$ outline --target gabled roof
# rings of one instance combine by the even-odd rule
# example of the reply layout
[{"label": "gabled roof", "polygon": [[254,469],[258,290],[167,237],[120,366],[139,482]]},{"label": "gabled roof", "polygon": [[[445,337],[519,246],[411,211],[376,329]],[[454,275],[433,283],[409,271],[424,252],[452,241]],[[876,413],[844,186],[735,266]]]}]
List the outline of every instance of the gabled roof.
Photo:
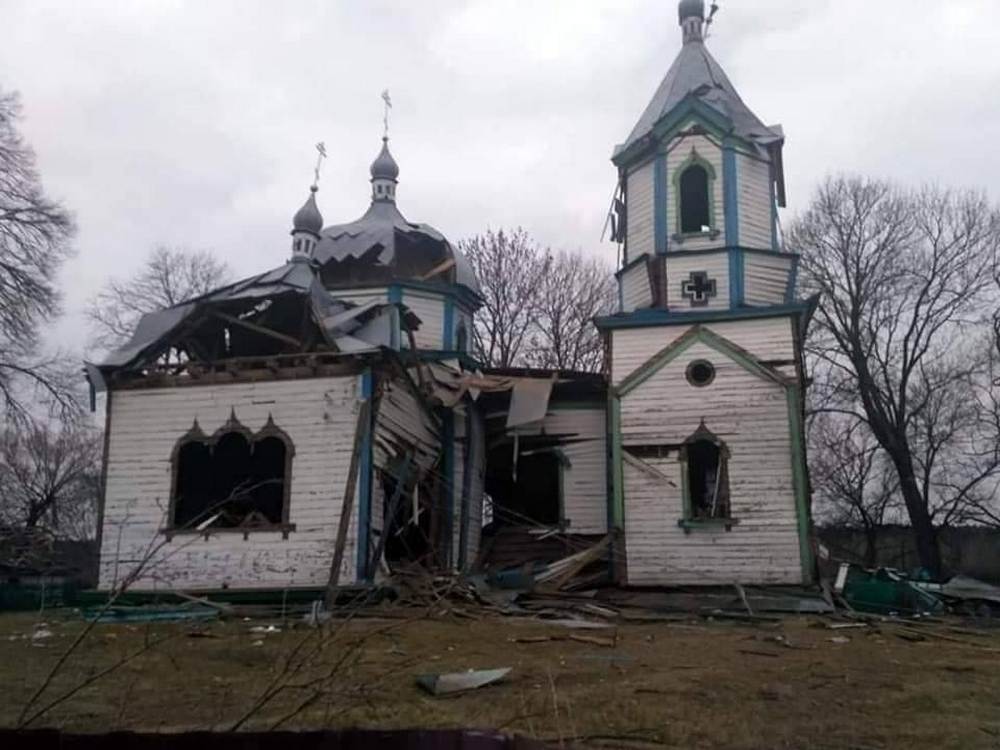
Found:
[{"label": "gabled roof", "polygon": [[758,377],[784,387],[794,384],[794,379],[787,376],[728,339],[701,325],[695,325],[661,350],[623,379],[615,389],[619,397],[624,397],[677,358],[694,344],[701,343],[726,356],[745,370]]},{"label": "gabled roof", "polygon": [[624,143],[615,148],[614,159],[649,135],[660,121],[675,110],[689,97],[696,99],[721,115],[731,126],[733,134],[764,147],[782,140],[784,136],[780,126],[767,127],[745,104],[719,64],[701,41],[691,41],[684,44],[646,109]]}]

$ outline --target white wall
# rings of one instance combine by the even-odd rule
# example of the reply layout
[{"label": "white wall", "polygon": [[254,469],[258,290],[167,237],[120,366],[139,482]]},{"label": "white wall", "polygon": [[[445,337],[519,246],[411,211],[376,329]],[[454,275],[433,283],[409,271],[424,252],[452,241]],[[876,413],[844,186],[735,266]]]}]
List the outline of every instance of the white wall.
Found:
[{"label": "white wall", "polygon": [[621,275],[622,293],[623,312],[631,312],[637,309],[647,308],[652,305],[652,294],[647,262],[637,264]]},{"label": "white wall", "polygon": [[752,306],[761,306],[785,303],[787,287],[793,264],[793,256],[775,253],[744,253],[745,281],[745,302]]},{"label": "white wall", "polygon": [[[435,351],[444,349],[443,343],[444,317],[444,297],[437,295],[416,293],[409,289],[403,289],[402,303],[421,319],[421,325],[415,333],[415,341],[418,348]],[[404,348],[408,348],[408,338],[404,335],[402,340]]]},{"label": "white wall", "polygon": [[[703,327],[727,339],[762,360],[773,362],[794,360],[794,349],[791,318],[782,317],[703,323]],[[691,328],[691,324],[612,330],[612,384],[618,384],[657,353]],[[794,367],[780,367],[788,375],[794,375]]]},{"label": "white wall", "polygon": [[[358,378],[352,376],[239,384],[192,386],[180,388],[117,391],[111,395],[111,420],[99,586],[107,590],[139,565],[150,549],[161,546],[132,588],[140,590],[160,589],[273,588],[327,585],[356,426]],[[291,476],[289,521],[297,526],[285,539],[280,531],[255,531],[245,539],[242,533],[215,531],[208,536],[180,534],[164,544],[171,487],[171,452],[196,419],[208,435],[223,425],[233,411],[243,424],[255,432],[271,417],[290,436],[295,448]],[[354,582],[356,569],[356,502],[340,581]]]},{"label": "white wall", "polygon": [[772,250],[772,198],[769,163],[737,152],[736,156],[739,230],[739,244],[744,247]]},{"label": "white wall", "polygon": [[[675,312],[696,312],[708,310],[724,310],[730,308],[729,257],[725,250],[717,253],[691,254],[680,252],[671,252],[666,255],[667,299],[668,309]],[[706,306],[692,307],[690,300],[682,296],[682,284],[690,279],[690,273],[699,271],[706,272],[709,278],[716,282],[716,296],[711,298]]]},{"label": "white wall", "polygon": [[[672,585],[789,584],[802,582],[796,507],[792,470],[791,438],[786,391],[782,386],[752,374],[707,345],[697,343],[622,399],[621,428],[624,451],[630,446],[678,445],[696,431],[701,421],[730,448],[729,471],[732,517],[740,521],[731,531],[698,529],[687,533],[677,525],[683,514],[681,466],[675,453],[664,459],[641,459],[672,479],[673,487],[627,461],[623,465],[627,576],[629,585]],[[695,359],[707,359],[716,366],[716,380],[706,388],[695,388],[686,381],[685,367]]]},{"label": "white wall", "polygon": [[[721,149],[705,136],[684,136],[672,142],[667,158],[667,183],[668,203],[666,213],[670,252],[678,252],[724,246],[725,242],[725,222],[722,153]],[[679,233],[678,216],[678,199],[675,176],[691,155],[694,148],[698,156],[712,165],[715,175],[712,191],[712,206],[713,230],[718,230],[719,234],[714,240],[710,236],[685,238],[682,244],[673,239],[674,234]]]},{"label": "white wall", "polygon": [[654,193],[654,162],[650,161],[630,172],[627,177],[627,210],[626,263],[646,253],[651,254],[655,252]]}]

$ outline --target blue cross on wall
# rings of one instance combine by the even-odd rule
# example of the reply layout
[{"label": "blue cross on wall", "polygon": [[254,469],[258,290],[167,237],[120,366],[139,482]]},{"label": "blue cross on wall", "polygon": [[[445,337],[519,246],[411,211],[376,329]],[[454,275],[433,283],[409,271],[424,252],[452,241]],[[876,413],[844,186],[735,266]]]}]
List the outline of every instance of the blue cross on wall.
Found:
[{"label": "blue cross on wall", "polygon": [[688,279],[681,282],[681,290],[683,298],[690,300],[691,305],[696,307],[707,306],[710,299],[717,295],[717,288],[716,281],[709,278],[707,273],[702,271],[692,271]]}]

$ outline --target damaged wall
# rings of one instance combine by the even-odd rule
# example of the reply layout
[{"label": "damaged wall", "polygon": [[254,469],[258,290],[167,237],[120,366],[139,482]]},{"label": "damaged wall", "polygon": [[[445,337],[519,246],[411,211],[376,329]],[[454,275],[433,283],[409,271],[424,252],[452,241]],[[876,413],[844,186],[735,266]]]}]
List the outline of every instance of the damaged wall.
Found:
[{"label": "damaged wall", "polygon": [[[793,473],[792,440],[786,387],[750,372],[715,349],[698,342],[621,399],[622,465],[628,584],[637,585],[796,584],[804,580]],[[738,523],[727,530],[719,525],[685,530],[678,525],[685,516],[682,492],[685,480],[676,448],[697,430],[703,419],[708,429],[726,443],[730,454],[728,469],[731,494],[731,515]],[[690,386],[685,373],[690,361],[709,360],[717,370],[710,392]],[[673,450],[659,458],[643,454],[640,460],[630,459],[629,448],[673,445]]]},{"label": "damaged wall", "polygon": [[[353,443],[359,402],[359,376],[348,376],[193,387],[114,391],[110,400],[111,413],[106,494],[104,506],[99,587],[107,590],[144,559],[147,551],[164,540],[172,482],[171,454],[178,440],[190,430],[195,419],[209,436],[234,414],[251,432],[261,429],[270,417],[294,442],[288,520],[296,528],[288,532],[252,529],[245,537],[241,530],[230,529],[201,534],[179,533],[161,548],[133,588],[139,589],[274,588],[327,585]],[[356,502],[341,574],[341,582],[355,581]]]},{"label": "damaged wall", "polygon": [[516,429],[522,435],[553,435],[564,436],[559,449],[569,463],[562,470],[563,493],[562,504],[563,519],[567,524],[566,531],[573,534],[604,534],[607,530],[607,436],[606,409],[604,403],[572,405],[553,403],[542,422]]}]

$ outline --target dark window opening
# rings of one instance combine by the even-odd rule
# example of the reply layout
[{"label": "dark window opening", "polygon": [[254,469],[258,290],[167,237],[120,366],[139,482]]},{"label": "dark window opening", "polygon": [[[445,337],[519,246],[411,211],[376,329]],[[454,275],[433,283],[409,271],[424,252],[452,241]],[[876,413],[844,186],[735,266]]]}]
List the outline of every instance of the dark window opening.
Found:
[{"label": "dark window opening", "polygon": [[680,198],[681,232],[685,234],[692,233],[699,233],[709,228],[711,224],[710,210],[709,177],[708,173],[704,167],[694,164],[685,169],[680,178]]},{"label": "dark window opening", "polygon": [[463,352],[468,351],[468,333],[464,323],[460,323],[457,328],[456,337],[456,351]]},{"label": "dark window opening", "polygon": [[711,384],[714,380],[716,372],[714,366],[709,362],[705,360],[697,360],[688,365],[686,376],[689,383],[696,387],[705,387]]},{"label": "dark window opening", "polygon": [[182,439],[174,455],[174,490],[172,494],[172,529],[264,528],[287,525],[287,510],[292,448],[289,438],[269,420],[266,426],[255,436],[233,419],[212,438],[198,437],[198,427]]},{"label": "dark window opening", "polygon": [[725,450],[715,443],[707,440],[700,440],[685,445],[687,479],[690,498],[690,515],[695,520],[724,519],[730,518],[728,473]]},{"label": "dark window opening", "polygon": [[561,496],[562,457],[554,450],[545,448],[534,448],[523,443],[515,465],[514,446],[509,442],[504,442],[491,448],[488,455],[485,490],[492,500],[494,522],[499,526],[556,526],[562,523]]}]

